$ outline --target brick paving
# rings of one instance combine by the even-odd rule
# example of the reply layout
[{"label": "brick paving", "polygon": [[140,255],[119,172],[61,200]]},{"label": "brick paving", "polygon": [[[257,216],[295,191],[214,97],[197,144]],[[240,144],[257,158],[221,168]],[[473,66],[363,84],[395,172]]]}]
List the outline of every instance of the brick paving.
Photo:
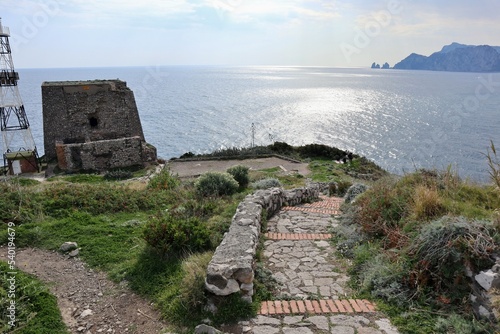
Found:
[{"label": "brick paving", "polygon": [[352,292],[347,284],[349,280],[341,261],[336,258],[334,249],[329,240],[332,236],[331,232],[338,226],[335,216],[339,214],[340,206],[344,200],[340,198],[322,197],[320,201],[293,207],[285,207],[276,215],[269,220],[265,236],[263,256],[265,268],[269,269],[278,286],[274,300],[263,301],[256,318],[246,324],[244,333],[263,334],[314,334],[318,333],[363,334],[398,334],[397,330],[391,325],[389,320],[377,311],[374,303],[368,300],[351,298]]},{"label": "brick paving", "polygon": [[343,199],[339,198],[331,197],[321,197],[321,201],[314,202],[309,204],[305,204],[300,206],[287,206],[282,208],[283,211],[297,211],[313,213],[318,213],[330,215],[336,215],[340,214],[340,206],[343,202]]},{"label": "brick paving", "polygon": [[265,233],[265,235],[266,239],[275,240],[327,240],[331,238],[333,234],[321,234],[291,233]]},{"label": "brick paving", "polygon": [[261,306],[258,312],[259,315],[279,315],[283,314],[287,315],[308,314],[324,314],[347,313],[374,313],[376,309],[373,303],[365,299],[345,299],[341,300],[337,299],[321,300],[284,300],[266,301],[262,302]]}]

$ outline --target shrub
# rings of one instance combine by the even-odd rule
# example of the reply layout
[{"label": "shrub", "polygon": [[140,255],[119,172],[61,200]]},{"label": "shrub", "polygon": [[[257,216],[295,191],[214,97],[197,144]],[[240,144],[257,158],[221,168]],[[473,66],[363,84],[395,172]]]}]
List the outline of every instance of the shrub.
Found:
[{"label": "shrub", "polygon": [[249,176],[248,171],[249,173],[249,168],[245,166],[241,165],[237,165],[237,166],[230,167],[227,171],[238,183],[240,187],[240,188],[244,188],[248,186],[249,182]]},{"label": "shrub", "polygon": [[275,294],[279,291],[279,285],[277,281],[273,275],[272,271],[266,268],[261,261],[256,265],[255,272],[255,278],[254,283],[256,286],[256,294],[255,298],[259,301],[273,300]]},{"label": "shrub", "polygon": [[168,166],[165,166],[159,173],[153,176],[150,180],[148,184],[148,189],[162,190],[166,190],[175,189],[180,183],[179,179],[173,175],[172,175]]},{"label": "shrub", "polygon": [[336,160],[339,160],[346,156],[347,152],[334,147],[330,147],[326,145],[320,144],[309,144],[296,148],[302,158],[324,158]]},{"label": "shrub", "polygon": [[362,291],[370,292],[372,296],[383,299],[391,303],[401,306],[407,305],[410,299],[410,291],[407,286],[404,285],[403,276],[403,272],[398,263],[391,262],[391,260],[384,254],[379,254],[372,258],[368,261],[366,261],[360,266],[359,275],[360,283]]},{"label": "shrub", "polygon": [[409,250],[409,254],[414,261],[413,270],[409,283],[420,288],[431,287],[435,293],[451,293],[458,298],[464,297],[456,294],[469,290],[468,281],[466,275],[466,269],[477,271],[493,264],[489,255],[498,249],[493,239],[490,235],[491,224],[483,221],[469,221],[462,217],[444,217],[424,226],[420,231]]},{"label": "shrub", "polygon": [[186,159],[195,157],[195,154],[193,152],[189,151],[190,152],[187,152],[181,155],[180,158],[181,159]]},{"label": "shrub", "polygon": [[453,314],[446,318],[442,317],[438,318],[435,327],[436,333],[451,333],[470,334],[474,334],[487,333],[488,331],[480,324],[476,321],[465,319],[463,315]]},{"label": "shrub", "polygon": [[196,180],[195,185],[196,190],[199,195],[206,196],[214,196],[231,195],[235,193],[238,189],[238,183],[231,175],[227,173],[213,172],[207,172],[202,175]]},{"label": "shrub", "polygon": [[252,188],[257,189],[267,189],[277,187],[281,187],[281,184],[279,180],[274,178],[266,178],[252,183]]},{"label": "shrub", "polygon": [[337,187],[336,194],[341,197],[345,195],[350,187],[352,186],[352,183],[348,181],[344,180],[340,180],[342,181],[337,182]]},{"label": "shrub", "polygon": [[389,228],[393,228],[397,227],[402,218],[407,216],[408,208],[411,196],[409,189],[396,187],[398,181],[393,178],[383,178],[375,183],[372,187],[355,201],[359,209],[356,216],[364,231],[372,235],[380,236],[384,236]]},{"label": "shrub", "polygon": [[144,229],[144,238],[148,244],[164,256],[170,253],[177,254],[188,251],[202,251],[210,248],[210,232],[204,223],[200,222],[198,218],[178,219],[166,213],[161,213],[151,217]]},{"label": "shrub", "polygon": [[347,191],[345,197],[345,201],[346,203],[350,203],[359,195],[366,191],[368,188],[366,185],[358,183],[351,186]]},{"label": "shrub", "polygon": [[287,154],[289,155],[293,153],[294,152],[294,148],[290,145],[284,142],[274,142],[274,143],[268,146],[268,147],[270,150],[279,154]]},{"label": "shrub", "polygon": [[336,245],[336,250],[339,255],[346,258],[354,259],[354,252],[356,247],[361,244],[364,240],[364,234],[360,232],[358,227],[352,224],[350,225],[344,223],[340,223],[335,229],[332,233],[333,237],[332,236],[333,241]]},{"label": "shrub", "polygon": [[133,173],[131,171],[123,170],[112,170],[114,171],[110,171],[106,172],[103,178],[106,180],[123,180],[128,179],[133,177]]}]

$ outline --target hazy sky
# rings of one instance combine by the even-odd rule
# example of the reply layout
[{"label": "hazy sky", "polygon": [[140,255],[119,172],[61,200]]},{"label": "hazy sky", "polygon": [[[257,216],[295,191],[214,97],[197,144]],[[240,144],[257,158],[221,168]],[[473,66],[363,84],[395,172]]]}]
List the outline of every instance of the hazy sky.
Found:
[{"label": "hazy sky", "polygon": [[364,0],[121,0],[0,0],[0,15],[3,25],[10,27],[14,61],[17,68],[61,67],[139,66],[144,65],[281,65],[359,67],[369,66],[373,62],[394,64],[414,52],[427,55],[454,41],[467,44],[481,44],[500,45],[500,0]]}]

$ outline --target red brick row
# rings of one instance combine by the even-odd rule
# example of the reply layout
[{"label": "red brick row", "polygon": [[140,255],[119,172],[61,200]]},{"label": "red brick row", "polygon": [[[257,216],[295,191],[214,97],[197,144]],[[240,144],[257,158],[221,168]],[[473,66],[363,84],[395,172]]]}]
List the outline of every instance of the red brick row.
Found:
[{"label": "red brick row", "polygon": [[371,313],[375,312],[375,305],[368,300],[352,299],[339,300],[302,300],[280,301],[266,301],[262,302],[261,307],[258,314],[263,315],[299,314],[319,314],[342,313]]},{"label": "red brick row", "polygon": [[317,234],[295,233],[265,233],[265,237],[268,239],[275,240],[326,240],[331,238],[333,236],[330,234]]},{"label": "red brick row", "polygon": [[336,210],[328,209],[321,209],[309,207],[299,206],[294,207],[286,206],[288,207],[283,207],[282,210],[287,211],[297,211],[315,213],[320,213],[325,214],[336,215],[340,214],[340,211],[335,209]]}]

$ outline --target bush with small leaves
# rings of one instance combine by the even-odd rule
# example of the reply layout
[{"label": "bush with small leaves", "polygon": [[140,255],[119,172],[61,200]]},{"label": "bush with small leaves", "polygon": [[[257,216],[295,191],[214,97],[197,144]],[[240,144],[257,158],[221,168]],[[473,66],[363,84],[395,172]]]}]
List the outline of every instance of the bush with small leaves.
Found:
[{"label": "bush with small leaves", "polygon": [[151,217],[144,229],[144,238],[148,244],[164,256],[168,254],[178,254],[184,252],[191,252],[207,250],[211,247],[210,236],[210,232],[206,225],[197,218],[180,219],[167,213],[161,213]]},{"label": "bush with small leaves", "polygon": [[238,183],[240,187],[240,188],[244,188],[248,186],[249,182],[249,168],[246,166],[241,165],[237,165],[237,166],[230,167],[227,171]]},{"label": "bush with small leaves", "polygon": [[281,184],[279,180],[274,178],[266,178],[253,183],[252,183],[251,187],[255,189],[267,189],[277,187],[281,187]]},{"label": "bush with small leaves", "polygon": [[[373,297],[383,299],[391,303],[393,303],[401,307],[408,304],[411,295],[410,290],[404,283],[404,270],[401,264],[393,262],[388,256],[382,253],[370,258],[359,266],[359,280],[362,291],[370,292]],[[368,249],[373,255],[373,249],[369,248]]]},{"label": "bush with small leaves", "polygon": [[123,180],[128,179],[133,177],[133,173],[131,171],[123,170],[115,170],[106,172],[103,178],[106,180]]},{"label": "bush with small leaves", "polygon": [[175,189],[180,183],[179,179],[171,173],[169,167],[165,166],[159,173],[153,176],[150,180],[148,184],[148,188],[156,190],[168,190]]},{"label": "bush with small leaves", "polygon": [[460,217],[445,216],[424,226],[415,238],[408,252],[415,264],[410,279],[411,283],[421,291],[428,287],[437,293],[449,293],[451,297],[461,298],[470,289],[468,280],[466,276],[467,268],[477,272],[493,265],[491,254],[499,250],[493,236],[496,232],[492,224],[488,221],[472,220]]},{"label": "bush with small leaves", "polygon": [[207,172],[200,176],[196,181],[195,186],[197,193],[201,195],[206,197],[213,196],[232,195],[237,191],[239,186],[237,181],[228,173],[214,172]]},{"label": "bush with small leaves", "polygon": [[436,323],[435,328],[436,333],[451,333],[472,334],[489,333],[486,327],[473,319],[468,319],[462,315],[456,314],[452,314],[446,317],[439,317]]},{"label": "bush with small leaves", "polygon": [[348,181],[344,180],[342,180],[336,183],[336,195],[340,196],[344,196],[348,190],[352,185],[352,183]]},{"label": "bush with small leaves", "polygon": [[359,195],[365,192],[368,188],[366,185],[359,183],[352,185],[347,191],[345,197],[345,201],[346,203],[350,203]]}]

